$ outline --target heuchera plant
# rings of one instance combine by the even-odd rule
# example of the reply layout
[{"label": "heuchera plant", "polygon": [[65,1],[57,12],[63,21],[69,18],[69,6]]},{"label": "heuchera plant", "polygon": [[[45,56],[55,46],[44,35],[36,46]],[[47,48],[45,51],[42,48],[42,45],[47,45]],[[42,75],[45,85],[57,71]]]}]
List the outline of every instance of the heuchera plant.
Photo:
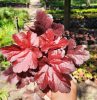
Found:
[{"label": "heuchera plant", "polygon": [[49,16],[43,11],[37,11],[36,20],[34,23],[34,27],[29,27],[29,30],[26,32],[22,32],[13,35],[13,39],[15,43],[15,44],[1,48],[1,51],[3,55],[7,58],[7,60],[11,62],[11,66],[4,72],[4,74],[6,77],[7,81],[11,83],[15,83],[19,89],[20,88],[23,87],[31,82],[36,82],[41,90],[45,90],[49,89],[55,92],[57,91],[64,92],[70,92],[70,85],[71,87],[70,80],[71,80],[70,75],[76,69],[75,66],[83,64],[84,62],[85,61],[89,59],[89,53],[82,45],[78,45],[78,47],[73,39],[69,39],[69,40],[65,37],[62,36],[62,33],[64,33],[64,28],[62,24],[58,24],[53,22],[53,19]]}]

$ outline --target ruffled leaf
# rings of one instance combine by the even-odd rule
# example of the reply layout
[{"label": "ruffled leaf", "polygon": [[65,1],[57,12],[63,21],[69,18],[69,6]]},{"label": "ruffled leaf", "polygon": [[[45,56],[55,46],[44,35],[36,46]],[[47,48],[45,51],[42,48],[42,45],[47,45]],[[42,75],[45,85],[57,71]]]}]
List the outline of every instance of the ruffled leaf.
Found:
[{"label": "ruffled leaf", "polygon": [[29,51],[26,55],[24,53],[24,56],[19,58],[14,62],[13,63],[13,67],[14,65],[13,70],[14,72],[19,73],[23,71],[24,72],[25,72],[29,69],[36,69],[37,67],[37,57],[33,52]]},{"label": "ruffled leaf", "polygon": [[48,87],[46,86],[49,86],[50,89],[55,92],[57,91],[64,92],[62,93],[66,92],[70,92],[70,84],[69,75],[68,77],[64,75],[57,73],[56,73],[52,67],[47,65],[44,65],[40,71],[39,71],[35,77],[35,79],[37,83],[38,84],[40,89],[43,90]]},{"label": "ruffled leaf", "polygon": [[40,36],[40,47],[42,51],[47,52],[48,50],[52,50],[60,48],[65,48],[68,44],[68,40],[65,38],[60,38],[62,37],[55,38],[53,30],[50,29],[46,31],[46,33]]},{"label": "ruffled leaf", "polygon": [[28,31],[26,34],[23,32],[17,34],[13,34],[13,38],[16,44],[21,48],[25,49],[26,48],[30,48],[28,47],[34,46],[38,47],[39,45],[39,38],[36,36],[38,35],[32,32]]},{"label": "ruffled leaf", "polygon": [[86,49],[82,46],[78,46],[74,49],[72,49],[68,50],[67,55],[67,56],[73,60],[76,65],[81,65],[82,64],[90,58],[90,56],[89,51],[85,50]]},{"label": "ruffled leaf", "polygon": [[11,62],[14,60],[11,58],[18,54],[21,53],[21,48],[19,46],[15,45],[10,45],[12,46],[8,46],[1,48],[1,49],[2,54]]},{"label": "ruffled leaf", "polygon": [[71,59],[67,57],[65,57],[64,50],[57,49],[59,50],[50,51],[48,54],[48,60],[50,64],[54,69],[60,73],[66,74],[70,74],[71,72],[75,71],[75,67]]},{"label": "ruffled leaf", "polygon": [[55,23],[53,22],[53,18],[51,16],[53,15],[47,14],[46,13],[46,12],[39,10],[38,10],[36,14],[36,21],[34,22],[34,26],[32,27],[33,26],[29,26],[29,29],[34,32],[38,34],[39,35],[43,34],[44,33],[49,29],[52,29],[54,32],[56,37],[61,36],[62,36],[62,35],[64,32],[64,25],[63,25],[59,23]]},{"label": "ruffled leaf", "polygon": [[38,61],[37,63],[37,58],[40,58],[42,55],[39,49],[40,48],[36,48],[39,46],[39,37],[38,39],[37,34],[29,32],[25,33],[23,33],[15,34],[13,36],[13,38],[17,45],[13,45],[1,48],[2,54],[11,62],[13,67],[13,71],[17,73],[21,73],[22,71],[25,72],[29,70],[27,69],[36,69],[38,64],[37,65]]},{"label": "ruffled leaf", "polygon": [[13,70],[13,67],[12,66],[7,69],[7,70],[3,72],[3,76],[7,81],[8,82],[12,84],[16,84],[18,88],[20,88],[24,87],[24,86],[29,84],[29,83],[34,81],[33,72],[33,70],[29,70],[25,72],[17,73],[16,74]]},{"label": "ruffled leaf", "polygon": [[54,32],[57,37],[62,35],[64,32],[64,25],[63,25],[59,23],[53,23],[52,26],[52,28]]},{"label": "ruffled leaf", "polygon": [[34,24],[35,24],[35,32],[39,34],[43,33],[48,29],[50,28],[53,22],[53,20],[54,19],[50,18],[51,17],[44,12],[45,11],[38,10],[36,16],[36,20]]}]

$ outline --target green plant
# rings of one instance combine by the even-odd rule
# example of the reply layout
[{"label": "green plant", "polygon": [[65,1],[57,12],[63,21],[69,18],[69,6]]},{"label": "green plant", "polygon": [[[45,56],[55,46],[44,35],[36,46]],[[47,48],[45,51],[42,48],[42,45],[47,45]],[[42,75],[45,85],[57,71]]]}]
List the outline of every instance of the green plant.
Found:
[{"label": "green plant", "polygon": [[[96,8],[93,8],[89,9],[71,9],[71,18],[76,19],[84,19],[85,15],[87,18],[97,18],[97,9]],[[62,19],[60,20],[64,19],[64,11],[62,10],[54,10],[50,9],[52,10],[47,10],[47,12],[53,15],[54,19]]]},{"label": "green plant", "polygon": [[[42,6],[45,6],[46,5],[46,2],[47,2],[48,5],[50,8],[53,8],[53,7],[63,7],[64,6],[64,1],[63,0],[57,1],[57,0],[40,0],[42,4]],[[45,2],[45,1],[47,1]]]},{"label": "green plant", "polygon": [[96,74],[97,70],[97,66],[96,68],[97,64],[97,53],[95,50],[93,53],[93,50],[89,52],[92,52],[90,54],[90,58],[86,63],[81,66],[81,68],[78,68],[73,74],[73,75],[75,78],[75,80],[76,78],[78,82],[84,81],[88,79],[97,79],[97,72]]},{"label": "green plant", "polygon": [[73,74],[74,78],[79,82],[80,82],[84,81],[88,79],[92,79],[93,78],[92,74],[85,69],[83,68],[78,68]]},{"label": "green plant", "polygon": [[7,61],[3,61],[0,63],[1,67],[0,66],[1,70],[3,70],[7,69],[10,65],[11,64]]},{"label": "green plant", "polygon": [[96,8],[93,8],[89,9],[72,9],[72,13],[97,13],[97,9]]},{"label": "green plant", "polygon": [[0,0],[1,1],[5,3],[23,3],[24,4],[29,3],[29,0]]},{"label": "green plant", "polygon": [[0,100],[8,100],[8,97],[9,95],[7,90],[2,88],[1,90],[0,88]]},{"label": "green plant", "polygon": [[1,28],[0,29],[0,47],[11,44],[13,42],[11,36],[13,31],[14,33],[15,31],[15,30],[13,26],[14,25],[8,25],[10,24],[6,25]]},{"label": "green plant", "polygon": [[24,20],[27,21],[29,19],[28,12],[22,9],[18,9],[8,8],[0,8],[0,47],[7,45],[9,45],[13,42],[11,36],[12,38],[12,34],[17,32],[17,31],[15,27],[16,27],[15,21],[15,17],[18,17],[18,22],[20,30],[22,27],[23,29],[24,24]]}]

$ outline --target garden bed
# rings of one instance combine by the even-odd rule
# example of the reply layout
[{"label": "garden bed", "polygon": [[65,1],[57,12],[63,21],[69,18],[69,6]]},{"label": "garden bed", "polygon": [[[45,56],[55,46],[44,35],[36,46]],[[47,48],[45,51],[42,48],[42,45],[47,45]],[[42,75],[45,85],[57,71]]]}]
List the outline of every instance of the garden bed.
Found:
[{"label": "garden bed", "polygon": [[22,9],[8,8],[0,8],[0,47],[2,47],[2,46],[10,44],[12,40],[11,37],[12,34],[16,32],[17,32],[16,27],[16,22],[15,17],[18,17],[18,24],[20,29],[23,28],[25,22],[29,19],[28,12],[26,10]]},{"label": "garden bed", "polygon": [[0,0],[0,7],[27,7],[28,8],[29,7],[29,3],[25,4],[21,3],[9,3],[1,2]]},{"label": "garden bed", "polygon": [[[89,29],[97,29],[97,9],[82,9],[84,10],[78,9],[71,9],[71,17],[70,24],[70,28],[78,28],[76,29],[80,28],[84,28],[82,27]],[[64,11],[62,10],[47,10],[48,13],[52,14],[56,22],[58,22],[65,23],[63,22],[64,20]]]},{"label": "garden bed", "polygon": [[[85,3],[85,1],[74,1],[72,2],[71,3],[71,10],[70,14],[71,12],[71,17],[70,28],[75,28],[75,26],[77,30],[79,28],[83,28],[83,27],[87,29],[97,29],[97,6],[96,2],[97,4],[96,0],[94,4],[94,0],[93,2],[92,0],[90,6],[86,6]],[[64,21],[63,23],[64,19],[64,2],[63,0],[57,1],[59,0],[54,1],[56,0],[50,1],[51,0],[47,1],[47,12],[53,15],[54,18],[56,22],[61,22],[63,25]],[[44,0],[41,0],[42,5],[44,6],[46,3],[45,4]],[[81,4],[83,5],[80,5]]]},{"label": "garden bed", "polygon": [[29,0],[10,0],[12,1],[8,0],[0,0],[0,7],[29,7]]}]

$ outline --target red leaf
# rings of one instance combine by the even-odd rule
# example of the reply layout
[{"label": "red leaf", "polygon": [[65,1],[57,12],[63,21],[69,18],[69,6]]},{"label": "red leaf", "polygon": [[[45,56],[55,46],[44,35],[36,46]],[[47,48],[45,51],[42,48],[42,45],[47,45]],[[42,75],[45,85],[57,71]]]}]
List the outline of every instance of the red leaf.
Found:
[{"label": "red leaf", "polygon": [[70,39],[68,45],[68,49],[72,49],[76,48],[76,43],[74,39]]},{"label": "red leaf", "polygon": [[33,70],[31,71],[29,70],[25,72],[19,73],[14,73],[13,71],[13,67],[12,66],[10,67],[5,71],[4,70],[3,76],[4,74],[4,78],[6,78],[7,82],[9,82],[13,84],[16,84],[18,88],[20,88],[24,87],[24,86],[29,84],[29,83],[34,81],[33,74],[32,75]]},{"label": "red leaf", "polygon": [[47,14],[43,11],[38,10],[36,16],[36,21],[34,23],[34,27],[30,26],[29,29],[34,32],[38,34],[39,35],[43,34],[44,33],[49,29],[52,29],[54,32],[56,37],[61,36],[62,36],[62,35],[64,32],[64,25],[63,25],[59,23],[55,23],[53,22],[53,18],[51,16],[53,15]]},{"label": "red leaf", "polygon": [[13,57],[21,52],[21,48],[19,46],[15,45],[10,45],[12,46],[8,46],[1,48],[2,55],[3,54],[11,63],[12,61],[11,62],[12,57]]},{"label": "red leaf", "polygon": [[57,37],[62,35],[64,32],[64,25],[63,25],[59,23],[53,23],[52,26],[52,28],[54,32]]},{"label": "red leaf", "polygon": [[46,33],[40,36],[40,47],[42,51],[47,52],[48,50],[52,50],[60,48],[63,48],[67,46],[68,44],[68,40],[64,38],[58,37],[59,38],[55,38],[53,30],[50,29],[46,31]]},{"label": "red leaf", "polygon": [[13,71],[17,73],[21,73],[22,71],[25,72],[29,69],[36,69],[38,64],[37,65],[38,61],[37,63],[37,58],[40,58],[42,55],[38,47],[39,45],[39,39],[35,33],[27,32],[27,34],[23,33],[15,34],[13,36],[14,41],[18,44],[17,45],[13,45],[2,48],[1,49],[1,50],[5,57],[7,57],[7,59],[11,62],[12,62],[13,67]]},{"label": "red leaf", "polygon": [[43,11],[39,10],[38,12],[37,10],[36,21],[38,21],[41,25],[42,23],[42,28],[44,25],[45,30],[46,30],[51,27],[53,21],[52,17],[51,19],[49,15],[48,15]]},{"label": "red leaf", "polygon": [[13,38],[17,45],[24,49],[27,48],[32,47],[30,46],[34,46],[38,47],[39,45],[39,40],[37,36],[38,35],[32,32],[28,31],[27,34],[26,34],[22,32],[17,34],[13,34]]},{"label": "red leaf", "polygon": [[50,18],[51,17],[44,12],[45,11],[38,10],[36,16],[36,20],[34,24],[35,26],[35,32],[39,34],[43,33],[48,29],[50,28],[53,22],[53,20],[54,19]]},{"label": "red leaf", "polygon": [[75,71],[76,69],[71,59],[70,59],[66,57],[64,57],[63,61],[61,61],[63,62],[58,65],[53,66],[55,70],[61,73],[65,74],[69,74]]},{"label": "red leaf", "polygon": [[70,82],[69,77],[66,77],[70,75],[69,74],[75,70],[75,67],[71,59],[67,58],[64,53],[62,54],[60,53],[64,52],[64,50],[58,49],[59,50],[49,51],[48,54],[48,59],[47,57],[43,57],[40,62],[39,67],[40,65],[40,70],[35,76],[35,80],[38,84],[40,88],[40,89],[44,90],[49,86],[50,89],[54,91],[67,92],[71,91],[70,90]]},{"label": "red leaf", "polygon": [[37,34],[30,31],[28,31],[27,34],[27,39],[29,42],[30,46],[33,46],[38,47],[39,45],[39,37],[37,37]]},{"label": "red leaf", "polygon": [[16,73],[13,72],[13,67],[12,66],[10,67],[5,71],[4,70],[3,74],[7,81],[11,83],[16,84],[19,82],[19,78]]},{"label": "red leaf", "polygon": [[84,63],[84,61],[86,61],[90,58],[89,51],[85,50],[86,49],[82,46],[77,46],[76,48],[68,50],[67,55],[67,56],[73,60],[76,65],[80,65]]},{"label": "red leaf", "polygon": [[56,73],[52,67],[47,65],[44,65],[42,68],[35,77],[35,79],[37,83],[38,84],[40,89],[44,90],[48,85],[51,90],[56,92],[57,91],[64,92],[62,93],[66,92],[70,92],[70,81],[68,77],[64,75],[57,73]]},{"label": "red leaf", "polygon": [[17,45],[21,47],[22,48],[26,48],[26,45],[27,47],[29,43],[28,42],[27,37],[25,33],[22,32],[18,34],[13,34],[13,38]]},{"label": "red leaf", "polygon": [[53,68],[57,71],[64,74],[69,74],[74,71],[75,71],[75,67],[71,59],[67,57],[65,57],[64,50],[57,49],[59,50],[50,51],[48,54],[48,60],[50,64],[50,66],[51,64]]},{"label": "red leaf", "polygon": [[56,49],[58,50],[49,51],[48,54],[48,58],[49,62],[55,64],[59,64],[63,62],[62,59],[65,55],[65,51],[60,49]]},{"label": "red leaf", "polygon": [[23,71],[24,72],[25,72],[29,69],[36,69],[37,67],[37,57],[34,52],[28,51],[29,52],[25,55],[24,53],[24,56],[17,59],[13,64],[14,68],[13,66],[13,71],[17,73],[19,73]]}]

